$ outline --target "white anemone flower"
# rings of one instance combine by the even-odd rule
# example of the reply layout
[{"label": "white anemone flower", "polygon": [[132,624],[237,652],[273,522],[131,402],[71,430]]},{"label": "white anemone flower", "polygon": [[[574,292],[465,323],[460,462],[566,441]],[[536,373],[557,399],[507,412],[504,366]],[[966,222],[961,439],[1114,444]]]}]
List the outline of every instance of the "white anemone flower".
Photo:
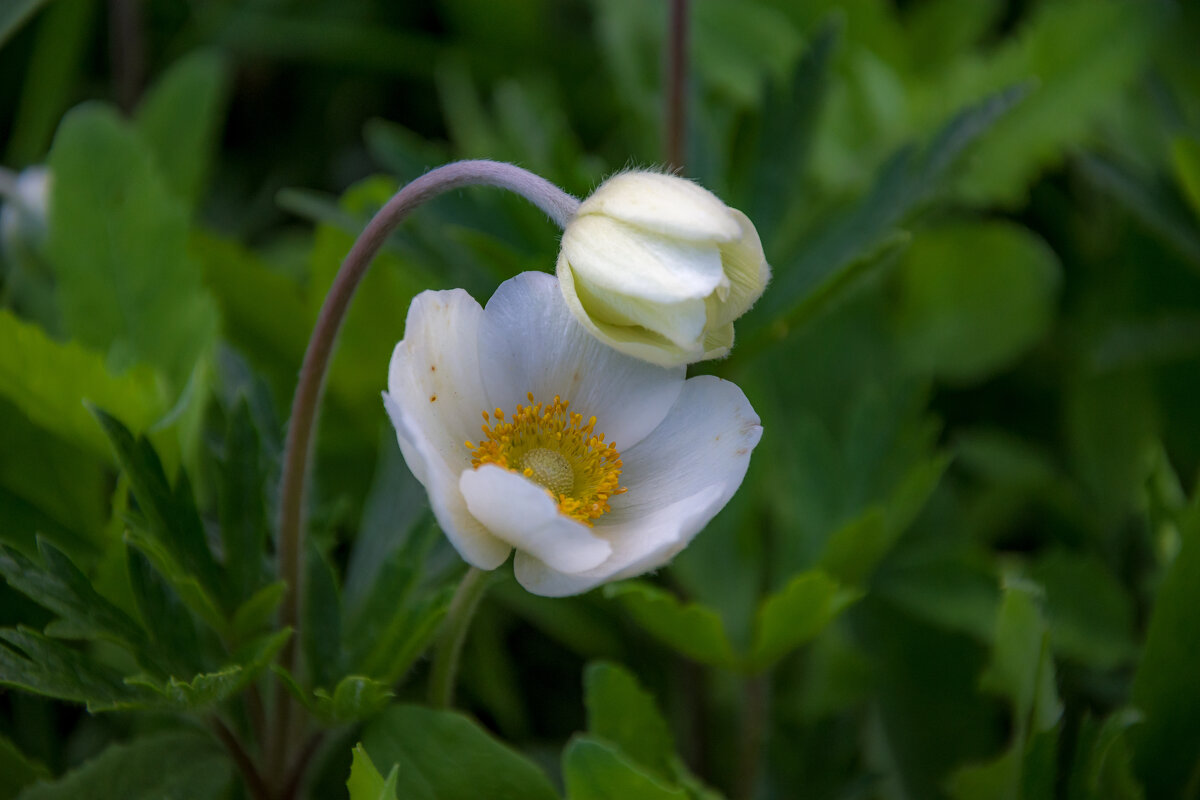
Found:
[{"label": "white anemone flower", "polygon": [[745,476],[751,452],[761,437],[760,420],[736,384],[707,375],[686,380],[684,367],[663,368],[617,352],[595,339],[571,316],[553,276],[529,271],[501,284],[484,309],[463,290],[427,291],[414,298],[407,316],[405,338],[394,348],[384,400],[406,462],[427,491],[438,523],[466,562],[486,571],[501,566],[515,548],[515,576],[529,591],[546,596],[567,596],[660,567],[686,546],[731,498]]}]

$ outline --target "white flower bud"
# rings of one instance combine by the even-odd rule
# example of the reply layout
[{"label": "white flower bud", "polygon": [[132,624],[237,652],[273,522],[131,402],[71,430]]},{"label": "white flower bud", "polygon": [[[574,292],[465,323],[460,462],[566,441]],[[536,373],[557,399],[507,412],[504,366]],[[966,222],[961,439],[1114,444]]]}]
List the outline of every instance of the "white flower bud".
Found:
[{"label": "white flower bud", "polygon": [[609,178],[584,202],[565,228],[556,269],[561,289],[570,311],[590,333],[617,350],[660,366],[675,366],[727,355],[734,341],[733,324],[760,297],[771,274],[757,232],[747,216],[721,202],[715,195],[687,179],[653,172],[626,172]]}]

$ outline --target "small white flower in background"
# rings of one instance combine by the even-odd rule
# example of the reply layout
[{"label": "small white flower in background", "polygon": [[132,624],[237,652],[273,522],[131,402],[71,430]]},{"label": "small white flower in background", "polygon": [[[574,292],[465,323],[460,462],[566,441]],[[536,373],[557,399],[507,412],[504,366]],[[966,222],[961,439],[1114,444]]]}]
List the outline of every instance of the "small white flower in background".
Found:
[{"label": "small white flower in background", "polygon": [[726,356],[734,341],[733,323],[761,296],[771,273],[753,223],[742,213],[725,205],[715,195],[687,179],[651,172],[626,172],[610,178],[585,200],[565,228],[556,268],[562,292],[571,312],[593,335],[622,352],[664,367]]},{"label": "small white flower in background", "polygon": [[38,251],[43,246],[47,233],[47,225],[50,184],[49,170],[43,166],[34,166],[21,171],[4,194],[3,203],[0,207],[0,248],[12,255],[19,250]]},{"label": "small white flower in background", "polygon": [[408,312],[405,337],[394,349],[384,401],[408,466],[427,491],[440,526],[466,562],[483,569],[498,568],[515,548],[515,576],[530,592],[550,596],[572,595],[609,581],[640,574],[667,563],[726,504],[741,483],[761,431],[758,417],[737,385],[709,376],[684,379],[684,367],[662,368],[622,354],[600,343],[577,323],[565,305],[554,277],[530,271],[503,283],[483,309],[464,290],[426,291],[415,298]]}]

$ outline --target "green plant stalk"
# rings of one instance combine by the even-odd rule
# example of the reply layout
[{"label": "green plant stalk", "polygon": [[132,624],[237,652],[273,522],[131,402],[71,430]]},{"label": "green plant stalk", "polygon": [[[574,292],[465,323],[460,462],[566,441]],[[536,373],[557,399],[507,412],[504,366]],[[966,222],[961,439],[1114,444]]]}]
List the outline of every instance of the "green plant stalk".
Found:
[{"label": "green plant stalk", "polygon": [[667,85],[664,94],[665,107],[664,132],[664,155],[669,168],[681,174],[685,168],[686,150],[686,113],[688,37],[688,0],[672,0],[669,15],[669,27],[667,53]]},{"label": "green plant stalk", "polygon": [[[305,353],[292,406],[282,464],[279,525],[277,543],[278,572],[288,587],[281,606],[280,625],[296,631],[282,652],[282,665],[296,675],[299,655],[295,642],[301,639],[303,526],[303,517],[308,467],[312,458],[315,424],[323,386],[338,332],[355,292],[370,265],[388,237],[413,209],[443,192],[473,185],[487,185],[508,189],[528,199],[561,227],[576,213],[580,201],[539,176],[509,164],[485,160],[470,160],[451,163],[433,170],[407,184],[378,211],[351,247],[324,301]],[[298,705],[281,683],[277,685],[267,751],[269,772],[277,782],[283,779],[291,742],[304,733],[298,722]]]},{"label": "green plant stalk", "polygon": [[452,707],[460,656],[472,620],[480,602],[490,582],[490,573],[471,566],[461,581],[450,604],[440,637],[434,651],[429,683],[429,702],[433,708],[444,709]]}]

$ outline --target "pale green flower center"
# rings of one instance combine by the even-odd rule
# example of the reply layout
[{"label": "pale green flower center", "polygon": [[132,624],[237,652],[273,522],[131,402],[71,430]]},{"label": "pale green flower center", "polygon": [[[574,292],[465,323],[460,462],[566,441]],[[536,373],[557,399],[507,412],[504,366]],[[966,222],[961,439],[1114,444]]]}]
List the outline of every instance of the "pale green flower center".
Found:
[{"label": "pale green flower center", "polygon": [[576,479],[569,460],[560,452],[542,447],[537,447],[525,453],[517,466],[529,479],[551,491],[554,495],[571,494]]}]

